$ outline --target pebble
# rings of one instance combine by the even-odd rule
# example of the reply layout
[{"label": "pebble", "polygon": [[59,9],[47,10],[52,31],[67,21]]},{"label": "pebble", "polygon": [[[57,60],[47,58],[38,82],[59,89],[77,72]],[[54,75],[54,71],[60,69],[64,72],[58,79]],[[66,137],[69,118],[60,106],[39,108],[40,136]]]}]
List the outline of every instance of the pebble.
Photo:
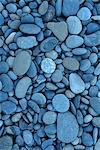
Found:
[{"label": "pebble", "polygon": [[79,75],[75,73],[71,73],[69,77],[70,86],[70,90],[71,89],[73,93],[77,94],[82,93],[85,89],[85,83],[84,82]]},{"label": "pebble", "polygon": [[54,73],[52,74],[51,78],[53,82],[57,83],[61,81],[63,77],[63,74],[61,70],[57,69],[56,69]]},{"label": "pebble", "polygon": [[0,12],[0,26],[4,24],[4,18],[2,14]]},{"label": "pebble", "polygon": [[58,41],[64,41],[66,38],[68,34],[67,27],[67,26],[66,22],[62,21],[60,22],[51,22],[47,23],[47,28],[51,30],[55,36],[60,40]]},{"label": "pebble", "polygon": [[32,146],[33,144],[33,137],[32,133],[28,130],[24,130],[23,133],[23,137],[24,141],[28,146]]},{"label": "pebble", "polygon": [[31,85],[31,79],[28,77],[23,77],[23,78],[19,80],[15,88],[15,94],[17,98],[24,98],[30,85]]},{"label": "pebble", "polygon": [[12,43],[16,34],[16,32],[13,32],[7,37],[5,42],[7,43],[5,44],[9,44]]},{"label": "pebble", "polygon": [[9,69],[9,67],[8,63],[4,61],[0,61],[0,74],[5,73],[7,73]]},{"label": "pebble", "polygon": [[52,20],[54,18],[55,14],[55,9],[53,5],[48,5],[48,9],[46,13],[43,17],[44,22],[48,22]]},{"label": "pebble", "polygon": [[79,10],[77,14],[77,16],[78,16],[80,20],[84,21],[89,20],[91,16],[91,12],[89,8],[87,7],[83,7],[80,9]]},{"label": "pebble", "polygon": [[6,101],[8,98],[8,97],[7,93],[0,90],[0,102]]},{"label": "pebble", "polygon": [[2,82],[0,80],[0,91],[2,88]]},{"label": "pebble", "polygon": [[28,70],[31,64],[31,58],[30,54],[26,51],[20,51],[16,56],[13,63],[13,70],[16,75],[21,76],[25,74]]},{"label": "pebble", "polygon": [[43,40],[41,44],[40,45],[40,50],[43,52],[48,52],[54,49],[57,44],[58,44],[58,40],[54,37],[48,37],[47,39]]},{"label": "pebble", "polygon": [[57,0],[56,3],[56,7],[55,5],[56,11],[56,15],[59,16],[61,15],[62,9],[62,4],[63,0]]},{"label": "pebble", "polygon": [[44,58],[41,63],[41,67],[42,71],[49,74],[54,72],[56,68],[56,64],[55,63],[52,59],[48,58]]},{"label": "pebble", "polygon": [[79,0],[74,0],[76,1],[72,0],[68,0],[70,1],[63,0],[63,4],[62,11],[63,15],[66,17],[74,15],[76,15],[76,14],[79,9],[80,3],[79,5]]},{"label": "pebble", "polygon": [[63,64],[65,68],[69,70],[74,71],[79,69],[79,61],[78,63],[77,59],[70,57],[65,57],[63,60]]},{"label": "pebble", "polygon": [[18,37],[17,40],[17,44],[19,48],[24,49],[28,49],[33,47],[37,45],[38,44],[35,37],[33,36],[26,36],[28,37],[21,36],[23,37]]},{"label": "pebble", "polygon": [[12,121],[12,122],[16,123],[17,122],[21,119],[22,115],[22,113],[17,113],[13,115],[11,119]]},{"label": "pebble", "polygon": [[75,55],[80,55],[78,56],[83,55],[87,53],[87,49],[85,48],[76,48],[72,50],[72,53]]},{"label": "pebble", "polygon": [[46,14],[46,13],[48,9],[48,2],[47,1],[43,1],[39,7],[38,11],[40,12],[38,13],[42,15]]},{"label": "pebble", "polygon": [[17,7],[14,3],[10,3],[6,5],[6,9],[11,13],[15,13],[17,11]]},{"label": "pebble", "polygon": [[2,47],[4,43],[2,39],[0,37],[0,47]]},{"label": "pebble", "polygon": [[89,60],[87,59],[83,59],[85,60],[80,61],[80,70],[82,71],[86,71],[90,68],[91,64]]},{"label": "pebble", "polygon": [[74,48],[78,47],[82,45],[84,41],[83,38],[77,35],[71,35],[69,36],[68,36],[66,40],[66,44],[68,48]]},{"label": "pebble", "polygon": [[70,34],[79,34],[82,30],[82,24],[78,17],[76,16],[71,16],[67,18],[67,22],[68,30]]},{"label": "pebble", "polygon": [[57,119],[57,136],[59,140],[65,143],[69,143],[75,140],[76,139],[78,134],[79,128],[77,121],[74,115],[70,112],[65,112],[67,113],[59,113]]},{"label": "pebble", "polygon": [[40,27],[34,24],[21,24],[19,28],[20,28],[20,31],[26,34],[33,34],[31,35],[37,34],[41,31]]},{"label": "pebble", "polygon": [[92,137],[89,133],[83,132],[82,137],[82,143],[86,146],[92,146],[93,145],[93,141]]},{"label": "pebble", "polygon": [[90,100],[90,104],[91,106],[97,114],[100,114],[100,98],[98,97],[92,97]]},{"label": "pebble", "polygon": [[27,74],[30,78],[34,78],[37,74],[37,69],[35,63],[32,61],[30,66],[27,72]]},{"label": "pebble", "polygon": [[41,93],[34,93],[31,98],[32,100],[36,102],[36,103],[40,105],[44,105],[46,102],[46,97]]},{"label": "pebble", "polygon": [[94,148],[94,150],[99,150],[100,148],[100,138],[99,138]]},{"label": "pebble", "polygon": [[48,125],[51,124],[55,123],[57,118],[57,116],[56,112],[50,111],[46,111],[48,112],[44,113],[43,118],[43,122]]},{"label": "pebble", "polygon": [[53,98],[52,102],[53,106],[57,112],[64,112],[68,111],[70,105],[69,100],[64,94],[56,94]]},{"label": "pebble", "polygon": [[100,117],[98,116],[99,117],[94,117],[92,120],[93,125],[99,128],[100,128]]},{"label": "pebble", "polygon": [[100,75],[100,62],[96,67],[94,71],[95,76],[96,75]]},{"label": "pebble", "polygon": [[6,114],[12,114],[16,111],[17,107],[16,104],[10,101],[4,101],[6,102],[2,102],[1,105],[2,112]]},{"label": "pebble", "polygon": [[7,135],[3,136],[0,138],[0,150],[12,150],[12,148],[13,142],[11,137]]}]

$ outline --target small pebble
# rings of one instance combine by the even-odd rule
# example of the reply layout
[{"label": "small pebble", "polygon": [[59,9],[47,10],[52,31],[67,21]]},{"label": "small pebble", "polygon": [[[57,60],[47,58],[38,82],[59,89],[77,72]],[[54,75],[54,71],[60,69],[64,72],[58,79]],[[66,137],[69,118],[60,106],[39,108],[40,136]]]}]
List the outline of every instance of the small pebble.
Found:
[{"label": "small pebble", "polygon": [[92,108],[93,108],[96,113],[100,114],[100,98],[98,97],[92,97],[90,100],[90,104]]},{"label": "small pebble", "polygon": [[47,1],[43,1],[39,7],[39,9],[38,10],[41,15],[43,15],[47,12],[48,8],[48,2]]},{"label": "small pebble", "polygon": [[52,124],[55,123],[57,116],[56,112],[48,111],[43,115],[43,121],[44,123],[50,125],[48,124]]},{"label": "small pebble", "polygon": [[23,137],[24,141],[28,146],[32,146],[33,144],[33,138],[32,133],[28,130],[24,130],[23,133]]},{"label": "small pebble", "polygon": [[54,73],[53,73],[51,77],[52,81],[56,83],[61,81],[63,77],[63,72],[62,74],[61,70],[56,69]]},{"label": "small pebble", "polygon": [[79,10],[77,14],[77,16],[78,16],[80,20],[84,21],[89,20],[91,16],[91,12],[88,7],[83,7],[80,9]]},{"label": "small pebble", "polygon": [[11,137],[9,136],[2,136],[0,139],[0,150],[12,150],[13,141]]}]

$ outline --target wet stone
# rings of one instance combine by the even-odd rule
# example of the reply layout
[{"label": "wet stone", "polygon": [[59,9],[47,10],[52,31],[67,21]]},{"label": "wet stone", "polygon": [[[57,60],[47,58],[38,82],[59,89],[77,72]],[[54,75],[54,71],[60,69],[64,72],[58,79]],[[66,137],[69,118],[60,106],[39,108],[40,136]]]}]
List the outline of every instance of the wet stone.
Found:
[{"label": "wet stone", "polygon": [[56,112],[51,111],[47,111],[43,116],[43,121],[44,123],[50,125],[48,124],[52,124],[56,122],[57,115]]},{"label": "wet stone", "polygon": [[36,102],[36,103],[40,105],[44,105],[46,102],[46,97],[41,93],[34,93],[31,98],[32,98],[32,100]]},{"label": "wet stone", "polygon": [[56,69],[54,73],[53,73],[51,77],[52,81],[56,83],[61,81],[63,77],[63,72],[62,74],[61,70]]},{"label": "wet stone", "polygon": [[28,130],[24,130],[23,133],[23,137],[24,141],[27,145],[32,146],[33,144],[33,138],[32,133]]},{"label": "wet stone", "polygon": [[94,146],[94,150],[99,150],[100,148],[100,137],[96,143],[95,148]]},{"label": "wet stone", "polygon": [[96,67],[94,71],[95,76],[96,75],[100,75],[100,62]]},{"label": "wet stone", "polygon": [[80,61],[80,69],[81,71],[85,71],[88,70],[91,65],[90,61],[87,59],[83,59],[85,60]]},{"label": "wet stone", "polygon": [[58,112],[64,112],[68,111],[70,105],[69,100],[64,94],[58,94],[54,96],[52,102],[54,109]]},{"label": "wet stone", "polygon": [[39,7],[39,9],[38,10],[41,15],[43,15],[47,12],[48,8],[48,2],[47,1],[43,1]]},{"label": "wet stone", "polygon": [[11,137],[9,136],[2,136],[0,139],[0,150],[12,150],[12,148],[13,142]]},{"label": "wet stone", "polygon": [[56,65],[54,61],[52,59],[48,58],[44,58],[41,63],[41,70],[42,68],[43,72],[48,73],[53,73],[55,71]]},{"label": "wet stone", "polygon": [[30,66],[27,72],[27,75],[31,78],[35,77],[37,74],[37,69],[35,63],[32,61]]},{"label": "wet stone", "polygon": [[67,113],[59,113],[57,119],[57,136],[60,141],[65,143],[69,143],[75,140],[76,139],[78,134],[79,128],[77,121],[74,115],[70,112],[65,112]]},{"label": "wet stone", "polygon": [[3,61],[1,61],[0,64],[0,74],[5,73],[7,73],[9,69],[9,66],[7,62]]},{"label": "wet stone", "polygon": [[76,48],[72,50],[72,53],[75,55],[80,55],[78,56],[83,55],[87,53],[87,49],[85,48]]},{"label": "wet stone", "polygon": [[80,20],[84,21],[89,20],[91,16],[91,12],[88,7],[83,7],[80,9],[79,10],[77,14],[77,16],[78,16]]},{"label": "wet stone", "polygon": [[91,106],[97,114],[100,114],[100,97],[92,97],[90,100],[90,104]]},{"label": "wet stone", "polygon": [[82,143],[86,146],[92,146],[93,145],[93,141],[92,137],[89,133],[83,132],[82,137]]},{"label": "wet stone", "polygon": [[6,92],[0,91],[0,102],[6,101],[8,98],[8,96]]}]

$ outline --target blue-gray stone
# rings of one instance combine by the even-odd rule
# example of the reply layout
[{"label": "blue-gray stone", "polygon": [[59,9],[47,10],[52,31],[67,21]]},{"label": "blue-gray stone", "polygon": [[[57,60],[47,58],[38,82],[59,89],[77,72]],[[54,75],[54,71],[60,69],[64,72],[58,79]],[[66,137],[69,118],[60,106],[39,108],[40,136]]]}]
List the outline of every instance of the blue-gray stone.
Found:
[{"label": "blue-gray stone", "polygon": [[56,3],[56,7],[55,5],[56,9],[56,15],[59,16],[61,15],[62,7],[62,2],[64,1],[60,0],[57,0]]},{"label": "blue-gray stone", "polygon": [[91,64],[89,60],[87,59],[83,59],[85,60],[81,60],[80,63],[80,70],[82,71],[86,71],[90,68]]},{"label": "blue-gray stone", "polygon": [[92,97],[96,97],[98,94],[98,87],[96,86],[91,86],[89,90],[89,95]]},{"label": "blue-gray stone", "polygon": [[0,47],[2,47],[4,43],[1,37],[0,39]]},{"label": "blue-gray stone", "polygon": [[75,55],[83,55],[87,53],[87,49],[85,48],[76,48],[72,50],[72,53]]},{"label": "blue-gray stone", "polygon": [[56,125],[57,124],[53,124],[45,126],[44,130],[46,134],[50,134],[51,135],[56,133],[57,132]]},{"label": "blue-gray stone", "polygon": [[8,94],[2,91],[0,91],[0,102],[6,101],[8,98]]},{"label": "blue-gray stone", "polygon": [[46,111],[48,112],[44,113],[43,117],[43,121],[44,123],[50,125],[48,124],[52,124],[56,122],[57,116],[56,112],[50,111]]},{"label": "blue-gray stone", "polygon": [[99,138],[95,145],[94,150],[99,150],[100,148],[100,138]]},{"label": "blue-gray stone", "polygon": [[27,72],[27,75],[31,78],[35,77],[37,74],[37,69],[35,64],[32,60],[32,62]]},{"label": "blue-gray stone", "polygon": [[46,13],[48,9],[48,2],[45,0],[44,0],[39,7],[38,11],[40,15],[42,15],[46,14]]},{"label": "blue-gray stone", "polygon": [[54,73],[53,73],[51,77],[52,81],[56,83],[61,81],[63,77],[63,74],[61,70],[57,69],[56,69]]},{"label": "blue-gray stone", "polygon": [[15,13],[17,10],[17,5],[16,7],[15,3],[10,3],[6,5],[6,9],[10,12],[8,13]]},{"label": "blue-gray stone", "polygon": [[100,75],[100,62],[96,67],[94,71],[95,76],[96,75]]},{"label": "blue-gray stone", "polygon": [[0,12],[0,26],[4,24],[4,18]]},{"label": "blue-gray stone", "polygon": [[9,66],[7,62],[1,61],[0,64],[0,74],[5,73],[7,73],[9,69]]},{"label": "blue-gray stone", "polygon": [[99,24],[94,22],[92,22],[88,24],[87,27],[87,32],[86,30],[87,34],[89,34],[93,33],[99,30],[100,28]]},{"label": "blue-gray stone", "polygon": [[91,16],[91,12],[89,8],[87,7],[84,7],[80,8],[77,14],[77,16],[78,16],[80,20],[84,21],[89,20]]},{"label": "blue-gray stone", "polygon": [[0,139],[0,150],[12,150],[13,142],[12,138],[9,136],[2,136]]},{"label": "blue-gray stone", "polygon": [[32,109],[34,111],[37,113],[41,112],[40,111],[40,109],[37,103],[32,100],[31,100],[27,102],[29,103],[28,104]]},{"label": "blue-gray stone", "polygon": [[98,115],[97,117],[93,117],[92,121],[93,125],[94,126],[100,128],[100,117]]},{"label": "blue-gray stone", "polygon": [[36,102],[36,103],[40,105],[44,105],[46,102],[46,97],[41,93],[34,93],[31,98],[32,100]]},{"label": "blue-gray stone", "polygon": [[32,15],[27,13],[25,14],[21,17],[21,23],[34,23],[34,19]]},{"label": "blue-gray stone", "polygon": [[78,134],[79,128],[77,121],[74,115],[70,112],[65,112],[67,113],[60,113],[58,114],[57,123],[57,137],[60,141],[65,143],[69,143],[75,140],[76,139]]},{"label": "blue-gray stone", "polygon": [[93,139],[91,135],[89,133],[83,132],[82,137],[82,143],[86,146],[92,146],[93,144]]},{"label": "blue-gray stone", "polygon": [[37,34],[41,31],[40,27],[34,24],[21,24],[20,27],[19,27],[21,32],[28,34],[32,34],[33,36],[33,34]]},{"label": "blue-gray stone", "polygon": [[53,106],[57,112],[64,112],[68,111],[70,104],[69,103],[69,99],[63,94],[58,94],[54,96],[52,102]]},{"label": "blue-gray stone", "polygon": [[97,114],[100,114],[100,97],[92,97],[90,100],[90,104],[91,106]]},{"label": "blue-gray stone", "polygon": [[24,130],[23,133],[23,137],[24,141],[28,146],[32,146],[33,144],[33,136],[31,132],[32,131],[26,130]]},{"label": "blue-gray stone", "polygon": [[33,47],[37,45],[38,44],[35,37],[33,36],[27,36],[25,37],[21,36],[23,37],[18,37],[17,40],[17,44],[19,48],[24,49],[28,49]]},{"label": "blue-gray stone", "polygon": [[45,15],[43,15],[43,18],[44,22],[48,22],[52,20],[54,18],[55,14],[55,9],[53,5],[48,5],[48,9]]},{"label": "blue-gray stone", "polygon": [[1,105],[1,109],[3,113],[8,114],[12,114],[16,111],[17,107],[16,104],[10,101],[4,101],[6,102],[2,102]]},{"label": "blue-gray stone", "polygon": [[40,45],[40,48],[42,52],[48,52],[54,49],[57,44],[58,44],[58,40],[54,37],[49,37],[43,41]]},{"label": "blue-gray stone", "polygon": [[77,15],[76,14],[79,9],[80,3],[79,5],[79,0],[70,0],[66,1],[68,0],[63,0],[63,3],[62,12],[65,17],[73,15]]}]

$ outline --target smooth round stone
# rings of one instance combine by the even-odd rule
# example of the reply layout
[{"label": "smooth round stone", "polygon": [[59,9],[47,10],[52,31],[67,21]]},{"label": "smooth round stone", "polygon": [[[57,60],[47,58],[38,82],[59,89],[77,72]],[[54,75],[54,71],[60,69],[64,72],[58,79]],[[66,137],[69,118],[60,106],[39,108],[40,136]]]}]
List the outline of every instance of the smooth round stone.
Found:
[{"label": "smooth round stone", "polygon": [[41,31],[40,27],[34,24],[21,24],[20,27],[19,27],[21,32],[28,34],[37,34]]},{"label": "smooth round stone", "polygon": [[4,112],[6,114],[12,114],[16,111],[17,107],[16,104],[10,101],[6,101],[2,103],[1,104],[1,108],[2,112]]},{"label": "smooth round stone", "polygon": [[53,106],[57,112],[64,112],[68,111],[70,103],[69,105],[69,99],[63,94],[58,94],[54,96],[52,102]]},{"label": "smooth round stone", "polygon": [[13,32],[7,37],[5,42],[7,43],[5,44],[9,44],[12,43],[16,34],[16,32]]},{"label": "smooth round stone", "polygon": [[34,19],[32,15],[28,13],[26,13],[26,14],[21,16],[21,23],[34,23]]},{"label": "smooth round stone", "polygon": [[54,72],[56,68],[56,64],[55,63],[52,59],[48,58],[44,58],[41,63],[41,68],[43,72],[48,73],[53,73]]},{"label": "smooth round stone", "polygon": [[63,64],[66,69],[74,71],[79,69],[79,61],[78,63],[77,59],[70,57],[65,57],[63,60]]},{"label": "smooth round stone", "polygon": [[67,27],[67,23],[63,21],[59,21],[61,22],[51,22],[47,23],[47,28],[51,30],[55,36],[60,40],[58,41],[64,41],[66,38],[68,34]]},{"label": "smooth round stone", "polygon": [[85,83],[84,82],[79,75],[75,73],[71,73],[69,76],[70,88],[71,89],[73,93],[77,94],[82,93],[85,89]]},{"label": "smooth round stone", "polygon": [[41,93],[34,93],[31,98],[32,100],[36,102],[36,103],[40,105],[44,105],[46,102],[46,97]]},{"label": "smooth round stone", "polygon": [[100,148],[100,138],[99,138],[95,145],[94,150],[99,150]]},{"label": "smooth round stone", "polygon": [[100,75],[100,62],[96,67],[94,71],[95,76],[96,75]]},{"label": "smooth round stone", "polygon": [[99,127],[100,129],[100,117],[99,116],[97,117],[93,117],[92,122],[93,126]]},{"label": "smooth round stone", "polygon": [[87,32],[86,30],[87,34],[90,34],[99,30],[100,28],[99,24],[94,22],[92,22],[88,24],[87,27]]},{"label": "smooth round stone", "polygon": [[68,48],[74,48],[78,47],[82,45],[84,41],[83,38],[77,35],[72,35],[68,36],[68,38],[66,40],[66,44]]},{"label": "smooth round stone", "polygon": [[0,37],[0,47],[2,47],[4,43],[2,39]]},{"label": "smooth round stone", "polygon": [[69,144],[68,144],[62,148],[64,149],[62,150],[74,150],[74,149],[73,145]]},{"label": "smooth round stone", "polygon": [[48,134],[55,134],[57,132],[56,125],[57,124],[52,124],[50,125],[46,125],[44,129],[45,133]]},{"label": "smooth round stone", "polygon": [[89,57],[90,62],[93,64],[97,62],[98,58],[97,54],[95,53],[91,53]]},{"label": "smooth round stone", "polygon": [[6,74],[1,74],[0,77],[0,81],[2,82],[3,88],[2,86],[2,91],[7,92],[11,92],[13,89],[13,83],[10,77]]},{"label": "smooth round stone", "polygon": [[2,91],[0,91],[0,102],[6,101],[8,98],[8,94]]},{"label": "smooth round stone", "polygon": [[31,78],[35,77],[37,74],[37,69],[35,64],[32,60],[32,62],[27,72],[27,75]]},{"label": "smooth round stone", "polygon": [[47,12],[48,8],[48,2],[47,1],[43,1],[39,7],[38,12],[42,15],[43,15]]},{"label": "smooth round stone", "polygon": [[17,11],[17,7],[14,3],[10,3],[6,5],[6,9],[10,12],[8,13],[15,13]]},{"label": "smooth round stone", "polygon": [[80,63],[80,70],[82,71],[86,71],[90,68],[91,64],[89,60],[87,59],[83,59],[85,60],[81,60]]},{"label": "smooth round stone", "polygon": [[4,18],[0,12],[0,26],[4,24]]},{"label": "smooth round stone", "polygon": [[17,44],[19,48],[24,49],[28,49],[33,47],[37,45],[37,42],[35,37],[33,36],[29,36],[25,37],[18,37],[17,40]]},{"label": "smooth round stone", "polygon": [[87,49],[85,48],[76,48],[72,50],[72,53],[75,55],[83,55],[87,53]]},{"label": "smooth round stone", "polygon": [[31,84],[31,79],[28,77],[23,77],[23,78],[19,80],[16,86],[15,90],[15,94],[17,98],[24,98],[28,89]]},{"label": "smooth round stone", "polygon": [[9,136],[2,136],[0,139],[0,150],[12,150],[13,142],[11,137]]},{"label": "smooth round stone", "polygon": [[76,14],[79,9],[79,4],[80,6],[79,1],[80,0],[70,0],[66,1],[68,0],[63,0],[63,4],[62,11],[63,15],[66,17],[73,15],[77,15]]},{"label": "smooth round stone", "polygon": [[93,144],[93,139],[91,135],[89,133],[83,132],[82,137],[82,143],[86,146],[92,146]]},{"label": "smooth round stone", "polygon": [[52,20],[54,18],[55,14],[55,7],[54,9],[53,5],[48,5],[48,9],[46,13],[43,17],[44,22],[48,22]]},{"label": "smooth round stone", "polygon": [[31,55],[26,51],[20,51],[16,56],[13,63],[13,70],[16,75],[21,76],[25,74],[28,70],[31,64]]},{"label": "smooth round stone", "polygon": [[91,106],[97,114],[100,114],[100,97],[92,97],[90,100],[90,104]]},{"label": "smooth round stone", "polygon": [[68,30],[70,34],[79,34],[82,30],[82,24],[78,17],[76,16],[71,16],[67,18],[67,22]]},{"label": "smooth round stone", "polygon": [[5,73],[7,73],[9,69],[9,66],[7,62],[3,61],[1,61],[0,64],[0,74]]},{"label": "smooth round stone", "polygon": [[79,129],[79,127],[76,119],[74,115],[70,112],[65,112],[67,113],[60,113],[58,114],[57,123],[57,138],[61,141],[65,143],[69,143],[74,141],[77,137]]},{"label": "smooth round stone", "polygon": [[52,124],[56,122],[57,114],[55,112],[51,111],[47,111],[43,116],[43,122],[46,124]]},{"label": "smooth round stone", "polygon": [[52,81],[56,83],[61,81],[63,77],[62,71],[57,69],[56,71],[55,69],[55,71],[52,75],[51,77]]},{"label": "smooth round stone", "polygon": [[58,40],[54,37],[49,37],[43,41],[40,45],[40,50],[43,52],[48,52],[54,49],[54,47],[58,44]]},{"label": "smooth round stone", "polygon": [[58,53],[56,51],[52,50],[52,51],[45,53],[45,56],[54,60],[58,57]]},{"label": "smooth round stone", "polygon": [[21,119],[22,115],[22,113],[17,113],[13,115],[11,119],[12,121],[12,122],[16,123],[17,122]]},{"label": "smooth round stone", "polygon": [[32,131],[26,130],[24,130],[23,133],[23,137],[24,141],[28,146],[32,146],[33,144],[33,136],[31,132]]},{"label": "smooth round stone", "polygon": [[91,12],[89,8],[87,7],[84,7],[80,8],[77,14],[77,16],[78,16],[80,20],[84,21],[89,20],[91,16]]}]

